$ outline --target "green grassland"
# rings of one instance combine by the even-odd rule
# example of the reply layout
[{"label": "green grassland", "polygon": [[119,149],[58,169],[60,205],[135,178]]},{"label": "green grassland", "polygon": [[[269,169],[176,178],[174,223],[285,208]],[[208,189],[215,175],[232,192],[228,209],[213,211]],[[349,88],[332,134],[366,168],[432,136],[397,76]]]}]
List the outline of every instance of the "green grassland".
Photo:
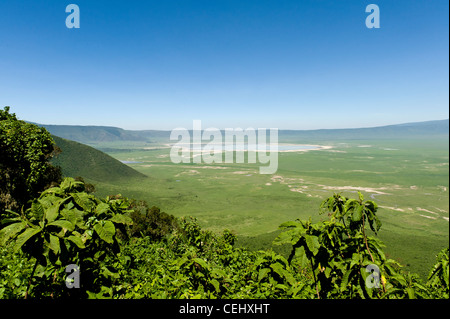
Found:
[{"label": "green grassland", "polygon": [[[317,144],[332,146],[331,149],[301,152],[280,152],[278,171],[272,175],[259,175],[259,163],[253,164],[174,164],[170,161],[169,150],[162,141],[150,143],[136,141],[132,143],[116,142],[99,143],[95,146],[118,160],[141,162],[128,165],[148,177],[143,179],[131,177],[112,182],[91,180],[96,186],[99,195],[118,194],[144,200],[175,216],[195,216],[203,227],[215,231],[230,229],[238,235],[241,243],[256,248],[265,248],[276,235],[276,230],[281,223],[290,220],[311,218],[315,221],[328,218],[317,213],[322,200],[337,192],[350,197],[357,197],[357,191],[361,191],[367,199],[373,199],[380,206],[378,213],[383,223],[379,236],[387,246],[386,251],[393,258],[397,259],[410,270],[423,276],[432,264],[436,253],[448,244],[449,236],[449,166],[448,136],[445,138],[379,139],[335,141],[321,140]],[[290,137],[289,142],[295,141],[295,137]],[[306,143],[301,139],[297,139],[299,143]]]}]

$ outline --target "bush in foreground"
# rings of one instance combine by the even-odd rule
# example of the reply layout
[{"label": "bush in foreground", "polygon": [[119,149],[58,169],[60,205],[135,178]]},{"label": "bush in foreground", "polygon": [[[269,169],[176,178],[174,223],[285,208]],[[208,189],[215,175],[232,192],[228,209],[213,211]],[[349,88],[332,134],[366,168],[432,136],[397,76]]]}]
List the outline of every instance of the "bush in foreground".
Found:
[{"label": "bush in foreground", "polygon": [[[305,299],[366,298],[448,298],[449,292],[448,248],[440,253],[426,283],[421,283],[414,275],[404,272],[399,264],[385,256],[382,242],[375,237],[368,236],[368,228],[375,233],[380,229],[381,223],[376,214],[377,206],[373,201],[365,201],[361,194],[358,199],[350,199],[336,194],[322,203],[321,210],[329,215],[329,219],[318,223],[300,220],[283,223],[280,227],[282,231],[274,243],[292,246],[288,259],[270,250],[253,251],[235,247],[236,236],[227,230],[217,234],[202,229],[194,218],[177,219],[143,203],[137,203],[118,196],[100,199],[86,192],[83,182],[67,178],[57,187],[48,189],[32,202],[31,207],[19,213],[10,211],[2,217],[0,233],[0,298],[61,298],[65,297],[90,298],[297,298]],[[66,265],[77,264],[76,272],[81,275],[80,288],[68,289],[65,284],[74,284],[65,273]]]}]

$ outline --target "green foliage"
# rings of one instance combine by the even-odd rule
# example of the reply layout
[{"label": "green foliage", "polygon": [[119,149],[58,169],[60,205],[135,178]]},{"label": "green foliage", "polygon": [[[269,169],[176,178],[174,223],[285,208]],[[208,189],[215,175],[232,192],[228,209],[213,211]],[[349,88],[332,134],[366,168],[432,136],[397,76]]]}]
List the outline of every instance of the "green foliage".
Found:
[{"label": "green foliage", "polygon": [[[375,231],[379,231],[375,203],[363,200],[362,196],[355,200],[336,195],[324,201],[321,210],[329,213],[329,219],[318,223],[298,220],[283,223],[276,244],[290,245],[292,249],[287,259],[272,250],[251,251],[235,246],[236,237],[229,229],[217,234],[202,229],[195,218],[180,218],[174,227],[161,232],[167,217],[161,219],[162,224],[141,222],[146,232],[142,231],[136,237],[132,232],[132,214],[153,214],[157,217],[160,211],[141,202],[129,201],[118,196],[101,200],[85,192],[83,183],[66,178],[61,185],[47,190],[25,211],[18,214],[10,212],[10,216],[2,220],[3,227],[0,231],[1,254],[0,259],[0,293],[2,298],[47,297],[116,298],[120,299],[165,298],[239,298],[299,298],[303,299],[318,298],[448,298],[448,249],[441,252],[426,284],[422,284],[415,275],[403,272],[399,263],[385,257],[383,242],[366,234],[367,224],[372,225]],[[64,284],[64,267],[68,264],[78,264],[82,275],[81,289],[67,289]],[[132,206],[141,211],[129,211]]]},{"label": "green foliage", "polygon": [[147,202],[132,200],[129,208],[133,211],[129,214],[133,222],[128,231],[129,235],[133,237],[143,237],[147,236],[154,240],[159,240],[173,232],[178,226],[176,218],[172,215],[160,211],[160,210],[157,206],[148,207]]},{"label": "green foliage", "polygon": [[59,169],[50,165],[49,161],[57,152],[49,132],[35,125],[18,120],[14,113],[9,113],[9,107],[5,107],[4,110],[0,110],[0,215],[7,209],[17,209],[26,204],[31,199],[37,196],[39,192],[43,190],[53,182],[60,182],[61,176]]},{"label": "green foliage", "polygon": [[161,241],[152,241],[150,237],[134,238],[124,246],[121,255],[127,276],[122,283],[117,298],[281,298],[298,297],[301,291],[298,284],[302,275],[293,272],[285,258],[270,251],[251,252],[247,250],[233,246],[235,236],[226,229],[221,235],[216,235],[210,232],[202,230],[195,219],[191,218],[180,219],[180,229],[174,232],[172,236]]},{"label": "green foliage", "polygon": [[372,201],[364,201],[363,195],[359,193],[359,200],[349,199],[337,194],[324,201],[321,206],[322,213],[327,211],[331,217],[329,221],[324,221],[314,224],[310,221],[303,221],[299,220],[282,224],[280,228],[284,230],[276,239],[277,244],[292,244],[292,250],[288,259],[290,263],[296,264],[301,269],[307,269],[312,275],[311,287],[315,289],[317,298],[426,298],[429,293],[425,287],[419,283],[416,276],[402,273],[399,264],[393,260],[387,259],[383,251],[384,246],[380,240],[366,235],[366,222],[375,233],[381,228],[381,223],[376,215],[377,205]]},{"label": "green foliage", "polygon": [[427,283],[434,296],[438,298],[442,297],[448,299],[449,297],[449,247],[441,251],[436,257],[437,261],[431,270],[429,274]]},{"label": "green foliage", "polygon": [[[34,200],[30,208],[21,213],[10,212],[10,218],[2,220],[3,227],[0,231],[0,241],[2,246],[11,240],[15,243],[13,247],[16,253],[20,251],[30,258],[35,259],[25,296],[27,298],[31,285],[33,297],[55,297],[75,293],[80,296],[88,294],[102,294],[110,289],[105,285],[110,285],[115,276],[114,271],[104,260],[114,261],[114,257],[121,249],[116,237],[117,231],[125,231],[125,225],[132,223],[131,219],[126,215],[129,204],[125,199],[112,199],[100,200],[84,191],[84,184],[67,177],[59,186],[45,190],[38,199]],[[70,264],[77,264],[82,271],[84,279],[82,289],[68,290],[62,285],[65,267]]]},{"label": "green foliage", "polygon": [[349,199],[339,194],[334,194],[333,196],[322,202],[320,208],[322,213],[327,212],[331,213],[334,218],[340,220],[345,225],[349,232],[349,236],[357,233],[360,231],[365,232],[365,223],[368,222],[371,230],[376,234],[381,227],[381,222],[376,214],[378,207],[376,203],[370,200],[364,201],[363,195],[358,191],[358,200],[354,199]]},{"label": "green foliage", "polygon": [[26,292],[29,276],[32,272],[33,264],[31,261],[26,259],[22,253],[15,253],[12,244],[0,245],[0,299],[8,299],[23,298]]}]

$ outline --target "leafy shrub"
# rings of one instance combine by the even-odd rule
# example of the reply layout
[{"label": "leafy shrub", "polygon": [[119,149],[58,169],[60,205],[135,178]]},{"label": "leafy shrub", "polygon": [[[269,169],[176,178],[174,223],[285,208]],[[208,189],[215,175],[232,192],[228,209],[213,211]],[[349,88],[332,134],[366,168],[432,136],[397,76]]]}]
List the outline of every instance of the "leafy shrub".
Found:
[{"label": "leafy shrub", "polygon": [[33,267],[33,263],[25,258],[24,254],[14,252],[12,243],[7,245],[0,246],[0,299],[8,299],[23,298],[25,295],[29,277]]},{"label": "leafy shrub", "polygon": [[[16,213],[9,211],[10,218],[2,220],[2,224],[7,225],[0,230],[0,242],[2,246],[13,239],[15,252],[23,252],[26,256],[35,260],[24,297],[28,297],[32,286],[31,294],[35,297],[60,297],[74,295],[85,297],[89,294],[97,294],[101,295],[105,292],[110,292],[110,286],[116,276],[110,266],[116,255],[121,249],[116,237],[116,229],[123,228],[132,221],[126,216],[128,201],[121,199],[112,199],[100,200],[91,195],[84,192],[84,184],[71,178],[66,178],[59,187],[50,188],[43,192],[41,196],[32,203],[30,208],[24,212]],[[68,264],[76,264],[83,273],[83,283],[81,289],[68,289],[64,286],[65,269]]]},{"label": "leafy shrub", "polygon": [[41,191],[55,183],[61,182],[61,170],[51,165],[49,161],[58,151],[49,132],[43,128],[33,124],[18,120],[14,113],[9,113],[9,107],[5,107],[5,109],[0,111],[0,215],[7,209],[12,209],[16,210],[38,195]]},{"label": "leafy shrub", "polygon": [[131,237],[145,237],[147,236],[154,240],[160,240],[165,236],[172,233],[178,226],[177,219],[173,216],[160,211],[159,207],[152,206],[150,209],[145,201],[140,201],[132,200],[129,208],[133,211],[129,214],[133,222],[129,228],[128,232]]},{"label": "leafy shrub", "polygon": [[436,257],[437,261],[430,271],[427,284],[434,297],[449,299],[449,249],[448,247],[440,251]]},{"label": "leafy shrub", "polygon": [[[149,232],[121,240],[118,235],[120,228],[124,232],[132,228],[129,207],[134,207],[141,216],[151,211],[157,215],[158,210],[149,208],[145,203],[131,203],[119,195],[101,200],[85,192],[83,183],[68,178],[59,187],[47,190],[25,211],[2,220],[4,226],[0,231],[1,250],[0,261],[0,298],[20,298],[30,296],[38,298],[53,297],[111,298],[126,299],[155,298],[234,298],[238,299],[257,298],[267,299],[276,298],[398,298],[448,298],[448,248],[440,253],[425,285],[420,282],[414,274],[403,272],[399,263],[386,258],[383,252],[383,243],[376,238],[367,235],[367,224],[376,232],[382,227],[376,215],[377,205],[371,201],[364,201],[362,194],[357,200],[334,195],[322,203],[322,213],[328,213],[330,219],[318,223],[298,220],[284,223],[279,227],[283,230],[275,242],[279,244],[289,244],[292,248],[287,259],[271,250],[252,251],[234,246],[236,236],[228,230],[218,234],[202,229],[194,217],[177,219],[176,227],[164,229],[157,223],[142,223]],[[64,283],[64,264],[75,263],[80,266],[82,289],[66,289]],[[151,232],[153,226],[159,232]]]},{"label": "leafy shrub", "polygon": [[303,221],[299,220],[285,223],[280,226],[284,230],[276,239],[277,244],[291,243],[293,247],[288,261],[297,264],[299,268],[311,272],[313,280],[311,288],[315,289],[317,298],[429,298],[429,291],[418,281],[417,276],[402,272],[401,267],[395,260],[387,259],[383,251],[384,244],[375,237],[367,236],[365,227],[368,223],[372,231],[376,234],[381,227],[381,223],[376,215],[377,205],[372,201],[365,201],[360,192],[359,199],[349,199],[337,194],[324,201],[321,206],[322,212],[327,212],[330,217],[330,221],[324,221],[314,224],[310,221]]}]

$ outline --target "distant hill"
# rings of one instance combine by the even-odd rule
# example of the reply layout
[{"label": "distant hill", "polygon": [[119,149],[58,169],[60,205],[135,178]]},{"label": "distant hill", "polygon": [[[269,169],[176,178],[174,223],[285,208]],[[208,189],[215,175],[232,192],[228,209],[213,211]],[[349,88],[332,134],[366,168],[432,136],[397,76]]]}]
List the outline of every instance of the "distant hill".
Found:
[{"label": "distant hill", "polygon": [[132,131],[128,131],[117,127],[101,126],[84,126],[62,125],[48,125],[36,124],[45,128],[53,135],[61,137],[69,140],[76,141],[81,143],[100,142],[129,141],[145,141],[146,138],[137,134]]},{"label": "distant hill", "polygon": [[[449,119],[441,120],[400,124],[367,128],[337,129],[299,130],[280,130],[279,133],[280,140],[301,139],[308,141],[322,140],[367,139],[380,139],[387,138],[391,139],[400,138],[417,138],[434,136],[437,137],[448,137],[449,133]],[[152,130],[125,130],[117,127],[99,126],[81,126],[59,125],[47,125],[37,124],[46,128],[51,134],[82,143],[87,144],[93,144],[101,142],[130,141],[138,141],[147,142],[155,139],[159,140],[164,139],[169,140],[170,131]]]},{"label": "distant hill", "polygon": [[64,176],[76,177],[80,176],[94,181],[105,182],[116,181],[125,178],[131,178],[140,177],[145,178],[146,176],[106,154],[96,149],[89,146],[65,139],[52,135],[53,138],[56,144],[62,151],[59,155],[52,160],[52,164],[61,167]]},{"label": "distant hill", "polygon": [[382,139],[415,139],[435,137],[438,138],[449,138],[449,119],[440,120],[400,124],[366,128],[342,129],[330,129],[308,130],[281,130],[279,133],[279,138],[284,140],[295,139],[295,140],[302,139],[306,141],[317,140],[359,140]]}]

